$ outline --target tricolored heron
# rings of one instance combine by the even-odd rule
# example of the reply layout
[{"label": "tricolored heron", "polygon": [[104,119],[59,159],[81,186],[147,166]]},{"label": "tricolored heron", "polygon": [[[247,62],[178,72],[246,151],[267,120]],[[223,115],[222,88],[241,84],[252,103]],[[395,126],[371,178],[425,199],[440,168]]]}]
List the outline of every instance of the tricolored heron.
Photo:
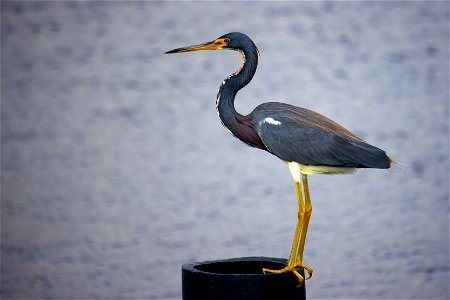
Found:
[{"label": "tricolored heron", "polygon": [[216,100],[216,108],[222,124],[237,138],[250,146],[264,150],[276,156],[286,163],[294,179],[298,204],[298,219],[290,255],[286,267],[280,270],[263,269],[263,272],[276,273],[293,272],[302,284],[304,277],[296,271],[295,267],[302,267],[312,276],[313,270],[303,263],[303,255],[308,226],[312,210],[307,178],[308,174],[339,174],[352,173],[358,168],[371,168],[388,169],[391,165],[392,161],[383,150],[373,146],[340,125],[317,112],[287,104],[276,102],[264,103],[258,106],[249,115],[241,115],[235,110],[234,103],[236,93],[251,81],[256,71],[259,53],[255,43],[246,35],[235,31],[224,35],[212,41],[193,46],[174,49],[165,53],[177,53],[204,50],[218,50],[227,49],[239,51],[242,55],[242,64],[239,70],[225,78],[220,86]]}]

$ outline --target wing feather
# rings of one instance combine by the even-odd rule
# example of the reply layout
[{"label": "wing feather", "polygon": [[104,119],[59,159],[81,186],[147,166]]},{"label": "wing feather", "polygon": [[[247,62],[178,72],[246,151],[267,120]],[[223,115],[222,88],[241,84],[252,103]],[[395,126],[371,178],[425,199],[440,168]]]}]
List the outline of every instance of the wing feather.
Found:
[{"label": "wing feather", "polygon": [[[262,141],[269,151],[281,159],[289,162],[294,161],[300,164],[305,165],[358,168],[389,168],[391,160],[384,151],[367,143],[343,127],[331,120],[319,114],[309,110],[281,103],[267,103],[257,107],[252,114],[259,120],[257,130]],[[268,117],[277,122],[264,122]]]}]

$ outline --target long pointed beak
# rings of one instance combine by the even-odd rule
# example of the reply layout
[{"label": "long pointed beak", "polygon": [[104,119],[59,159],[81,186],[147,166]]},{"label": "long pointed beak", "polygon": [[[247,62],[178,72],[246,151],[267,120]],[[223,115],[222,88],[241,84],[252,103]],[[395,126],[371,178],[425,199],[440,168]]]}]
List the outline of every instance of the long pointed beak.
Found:
[{"label": "long pointed beak", "polygon": [[213,41],[200,44],[191,46],[178,48],[165,52],[165,54],[170,54],[187,52],[205,50],[219,50],[223,49],[224,46],[227,46],[227,42],[223,39],[217,39]]}]

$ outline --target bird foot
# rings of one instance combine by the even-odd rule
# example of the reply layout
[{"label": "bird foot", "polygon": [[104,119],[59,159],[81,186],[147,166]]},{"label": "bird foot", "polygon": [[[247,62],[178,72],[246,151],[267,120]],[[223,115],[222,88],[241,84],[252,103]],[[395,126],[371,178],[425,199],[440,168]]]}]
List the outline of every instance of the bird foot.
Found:
[{"label": "bird foot", "polygon": [[279,270],[275,270],[264,268],[263,267],[263,272],[264,274],[269,273],[276,274],[280,274],[288,272],[292,272],[299,280],[300,284],[298,285],[301,286],[302,285],[305,279],[298,271],[294,268],[298,267],[302,268],[307,271],[308,275],[306,279],[310,279],[311,278],[313,273],[313,269],[309,266],[305,265],[301,262],[297,262],[292,264],[288,264],[285,268]]}]

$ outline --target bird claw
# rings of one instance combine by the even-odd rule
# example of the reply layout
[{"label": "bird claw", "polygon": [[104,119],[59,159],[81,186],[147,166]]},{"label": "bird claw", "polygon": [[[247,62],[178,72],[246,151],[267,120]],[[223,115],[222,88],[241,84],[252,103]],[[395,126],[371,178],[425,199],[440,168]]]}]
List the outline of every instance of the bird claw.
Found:
[{"label": "bird claw", "polygon": [[308,273],[308,277],[306,278],[307,280],[311,278],[313,274],[313,269],[310,267],[306,265],[302,264],[298,266],[304,268],[307,272]]},{"label": "bird claw", "polygon": [[308,275],[308,276],[306,280],[311,278],[313,273],[313,269],[310,267],[300,262],[298,262],[292,265],[288,265],[284,268],[279,270],[275,270],[264,268],[262,270],[264,274],[269,273],[276,274],[280,274],[288,272],[292,272],[299,280],[300,284],[298,286],[302,285],[305,279],[295,268],[298,267],[302,268],[307,271]]},{"label": "bird claw", "polygon": [[280,274],[288,272],[292,272],[298,279],[300,283],[299,283],[298,287],[302,285],[305,279],[304,278],[296,269],[295,271],[295,267],[290,267],[286,266],[285,268],[279,270],[275,270],[264,268],[262,270],[264,274],[269,273],[276,274]]}]

